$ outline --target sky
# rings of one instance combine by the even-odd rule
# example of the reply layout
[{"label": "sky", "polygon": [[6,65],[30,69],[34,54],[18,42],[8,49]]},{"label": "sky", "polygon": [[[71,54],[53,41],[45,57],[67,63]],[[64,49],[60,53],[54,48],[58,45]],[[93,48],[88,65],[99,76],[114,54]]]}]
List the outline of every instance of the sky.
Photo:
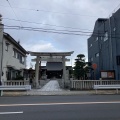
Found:
[{"label": "sky", "polygon": [[[73,53],[71,57],[68,57],[71,61],[66,64],[68,65],[74,65],[74,60],[78,54],[84,54],[86,57],[86,62],[88,54],[87,49],[87,40],[90,36],[91,35],[94,28],[95,22],[98,18],[110,18],[108,17],[117,10],[120,6],[120,0],[0,0],[0,14],[2,14],[3,19],[2,21],[5,26],[5,27],[4,31],[10,34],[16,41],[20,41],[20,43],[27,51],[42,52],[67,52],[74,51],[74,55]],[[34,62],[31,62],[32,57],[28,54],[27,61],[27,68],[31,67],[31,63],[34,67]],[[18,26],[16,27],[13,28],[13,26]],[[8,28],[12,28],[13,29],[6,29]],[[27,29],[29,30],[24,30]]]}]

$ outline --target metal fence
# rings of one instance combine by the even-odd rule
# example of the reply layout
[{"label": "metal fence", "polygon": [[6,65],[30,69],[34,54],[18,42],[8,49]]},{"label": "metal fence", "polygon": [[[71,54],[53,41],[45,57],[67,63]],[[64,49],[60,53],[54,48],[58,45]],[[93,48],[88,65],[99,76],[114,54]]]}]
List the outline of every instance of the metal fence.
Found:
[{"label": "metal fence", "polygon": [[109,85],[120,84],[120,80],[71,80],[70,83],[70,89],[73,90],[86,90],[84,89],[88,90],[93,89],[93,86],[96,85]]}]

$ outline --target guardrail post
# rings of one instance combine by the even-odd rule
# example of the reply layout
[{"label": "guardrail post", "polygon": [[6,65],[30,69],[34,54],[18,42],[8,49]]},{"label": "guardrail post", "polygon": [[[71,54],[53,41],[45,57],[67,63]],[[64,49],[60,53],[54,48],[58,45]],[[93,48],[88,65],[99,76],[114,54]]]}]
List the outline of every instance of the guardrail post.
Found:
[{"label": "guardrail post", "polygon": [[3,90],[0,90],[0,96],[3,96]]},{"label": "guardrail post", "polygon": [[116,89],[117,91],[117,95],[118,93],[118,89]]},{"label": "guardrail post", "polygon": [[95,90],[96,92],[97,95],[97,89]]}]

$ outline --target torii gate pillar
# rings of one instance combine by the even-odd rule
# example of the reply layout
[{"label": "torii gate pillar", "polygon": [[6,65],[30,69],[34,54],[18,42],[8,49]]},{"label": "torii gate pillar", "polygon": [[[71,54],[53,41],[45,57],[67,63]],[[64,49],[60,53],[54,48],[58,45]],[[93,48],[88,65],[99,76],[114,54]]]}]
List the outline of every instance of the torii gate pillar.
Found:
[{"label": "torii gate pillar", "polygon": [[40,57],[38,55],[36,59],[35,70],[35,87],[38,88],[39,88],[39,81],[38,83],[39,75],[39,65]]},{"label": "torii gate pillar", "polygon": [[62,56],[63,69],[63,82],[62,80],[63,84],[63,89],[65,87],[66,81],[66,69],[65,60],[65,56]]}]

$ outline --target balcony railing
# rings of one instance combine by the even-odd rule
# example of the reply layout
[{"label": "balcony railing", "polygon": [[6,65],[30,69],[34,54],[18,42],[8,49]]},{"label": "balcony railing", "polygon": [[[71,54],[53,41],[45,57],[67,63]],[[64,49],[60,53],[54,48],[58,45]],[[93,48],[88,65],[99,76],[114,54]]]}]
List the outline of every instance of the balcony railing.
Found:
[{"label": "balcony railing", "polygon": [[70,83],[70,89],[73,90],[86,90],[93,89],[93,86],[96,85],[109,85],[120,84],[120,80],[71,80]]}]

